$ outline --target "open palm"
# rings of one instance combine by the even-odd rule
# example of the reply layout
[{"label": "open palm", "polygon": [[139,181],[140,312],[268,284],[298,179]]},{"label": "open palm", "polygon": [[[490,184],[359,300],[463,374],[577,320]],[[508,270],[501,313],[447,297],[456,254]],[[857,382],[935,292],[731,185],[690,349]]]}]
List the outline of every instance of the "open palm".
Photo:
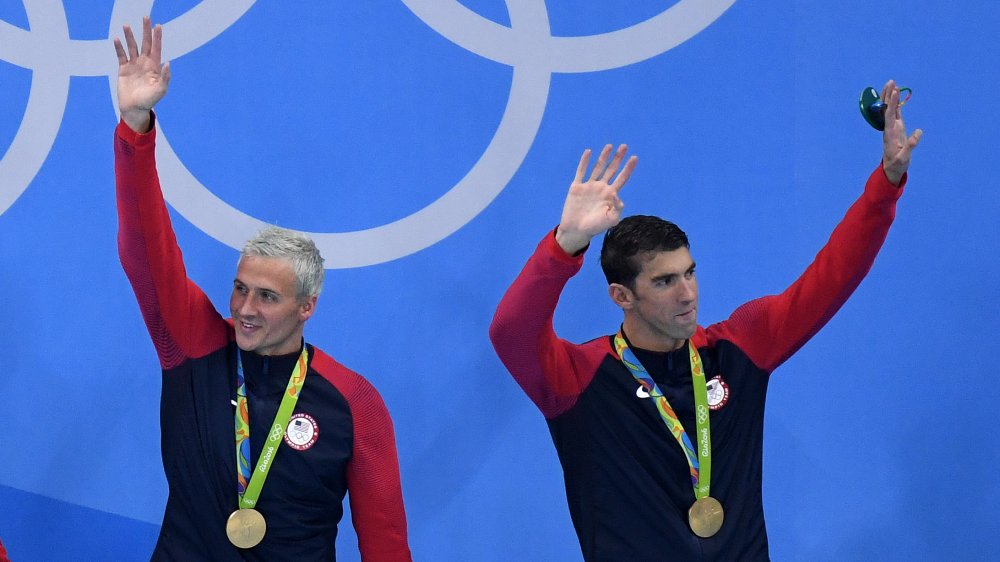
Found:
[{"label": "open palm", "polygon": [[140,48],[129,26],[124,26],[125,46],[116,38],[114,42],[119,64],[118,87],[118,100],[123,119],[134,129],[139,130],[136,125],[148,124],[148,113],[166,93],[170,78],[170,64],[161,65],[162,40],[162,28],[159,24],[153,29],[149,17],[144,17],[142,43]]},{"label": "open palm", "polygon": [[883,135],[883,168],[887,177],[895,186],[899,184],[910,163],[912,150],[917,146],[922,136],[922,130],[916,129],[911,136],[907,136],[906,130],[901,111],[900,92],[894,81],[890,80],[885,85],[882,92],[882,99],[886,101],[885,124]]},{"label": "open palm", "polygon": [[618,224],[624,204],[617,194],[628,180],[638,160],[634,155],[626,163],[620,174],[615,176],[621,166],[627,150],[627,145],[620,145],[609,163],[612,150],[612,144],[604,147],[588,179],[584,180],[591,155],[590,149],[585,150],[579,163],[575,178],[569,190],[556,236],[559,243],[567,252],[574,253],[587,245],[592,237]]}]

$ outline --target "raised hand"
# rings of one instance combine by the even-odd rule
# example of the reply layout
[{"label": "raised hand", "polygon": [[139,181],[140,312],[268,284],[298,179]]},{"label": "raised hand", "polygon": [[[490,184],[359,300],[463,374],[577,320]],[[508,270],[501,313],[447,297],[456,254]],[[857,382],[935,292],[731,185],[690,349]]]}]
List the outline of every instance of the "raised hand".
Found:
[{"label": "raised hand", "polygon": [[146,132],[150,126],[150,111],[166,93],[171,74],[169,62],[161,66],[162,26],[158,24],[153,29],[149,16],[143,18],[143,29],[141,49],[138,47],[131,28],[127,25],[123,27],[126,43],[125,48],[119,39],[115,37],[114,42],[119,64],[118,87],[118,100],[122,118],[136,132]]},{"label": "raised hand", "polygon": [[608,161],[612,151],[612,145],[608,143],[601,152],[587,181],[585,177],[591,154],[590,149],[585,150],[580,160],[574,180],[570,187],[564,206],[560,223],[555,238],[565,252],[573,254],[586,247],[594,236],[619,223],[624,204],[617,194],[629,178],[637,162],[637,157],[633,156],[627,161],[619,174],[615,177],[625,157],[627,146],[623,144],[619,146],[610,162]]},{"label": "raised hand", "polygon": [[883,168],[889,181],[895,185],[899,184],[909,165],[912,151],[918,144],[922,136],[922,130],[917,129],[908,138],[901,113],[900,100],[900,91],[893,80],[889,80],[883,88],[881,96],[886,103],[885,124],[883,135]]}]

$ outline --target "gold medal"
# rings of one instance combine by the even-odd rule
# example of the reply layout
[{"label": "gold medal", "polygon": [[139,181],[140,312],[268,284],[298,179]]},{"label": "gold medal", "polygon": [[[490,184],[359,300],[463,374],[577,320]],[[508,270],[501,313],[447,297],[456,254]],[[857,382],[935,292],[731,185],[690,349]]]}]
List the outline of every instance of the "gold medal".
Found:
[{"label": "gold medal", "polygon": [[720,502],[712,497],[707,496],[696,500],[689,510],[689,524],[694,534],[702,538],[709,538],[716,534],[722,526],[724,518],[724,512]]},{"label": "gold medal", "polygon": [[229,516],[226,526],[226,534],[232,544],[239,548],[248,549],[253,547],[260,543],[266,533],[266,523],[264,518],[257,510],[250,508],[236,510]]}]

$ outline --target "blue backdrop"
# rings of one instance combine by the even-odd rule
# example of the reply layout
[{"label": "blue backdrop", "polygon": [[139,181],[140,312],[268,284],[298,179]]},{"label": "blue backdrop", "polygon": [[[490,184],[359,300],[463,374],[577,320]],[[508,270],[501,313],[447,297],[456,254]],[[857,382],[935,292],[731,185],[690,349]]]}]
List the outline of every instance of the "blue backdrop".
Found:
[{"label": "blue backdrop", "polygon": [[[147,13],[165,25],[165,49],[175,77],[159,111],[163,182],[190,275],[225,309],[239,244],[263,220],[315,233],[333,269],[305,336],[377,385],[394,416],[413,554],[420,560],[569,560],[579,558],[558,464],[543,418],[507,374],[490,347],[486,331],[496,303],[540,238],[555,224],[582,149],[626,141],[641,161],[624,192],[627,213],[661,214],[687,229],[699,267],[702,324],[718,321],[749,298],[782,290],[807,265],[880,160],[881,139],[858,115],[857,94],[892,77],[915,92],[904,112],[909,126],[925,130],[895,224],[869,277],[834,320],[773,376],[765,428],[764,493],[772,555],[775,560],[887,560],[998,559],[999,448],[993,426],[999,394],[992,373],[998,327],[997,197],[994,176],[999,14],[994,2],[647,0],[632,1],[368,0],[363,2],[0,0],[0,290],[4,328],[0,348],[0,535],[14,560],[148,559],[167,495],[158,448],[159,365],[116,255],[112,132],[117,120],[108,78],[117,67],[109,36]],[[555,327],[567,339],[579,342],[614,330],[619,321],[593,254],[563,295]],[[343,561],[359,558],[349,522],[338,541]]]}]

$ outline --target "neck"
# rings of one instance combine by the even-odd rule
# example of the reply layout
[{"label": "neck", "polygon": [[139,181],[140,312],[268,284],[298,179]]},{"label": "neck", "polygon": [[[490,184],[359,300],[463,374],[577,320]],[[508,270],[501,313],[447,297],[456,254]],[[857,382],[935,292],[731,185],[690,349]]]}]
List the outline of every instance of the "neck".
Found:
[{"label": "neck", "polygon": [[286,366],[294,366],[302,351],[302,346],[297,349],[284,353],[267,353],[263,354],[256,350],[247,350],[239,349],[240,357],[245,369],[257,373],[263,371],[263,374],[267,375],[273,372],[280,374]]},{"label": "neck", "polygon": [[263,353],[257,350],[246,350],[240,349],[240,352],[246,357],[249,353],[261,358],[276,359],[287,358],[291,357],[296,358],[301,354],[302,348],[302,344],[294,349],[281,351],[277,350],[269,350]]},{"label": "neck", "polygon": [[637,348],[649,351],[658,352],[669,352],[674,351],[680,348],[686,343],[687,339],[674,339],[653,332],[634,322],[630,322],[631,318],[627,316],[623,323],[623,331],[630,345]]}]

